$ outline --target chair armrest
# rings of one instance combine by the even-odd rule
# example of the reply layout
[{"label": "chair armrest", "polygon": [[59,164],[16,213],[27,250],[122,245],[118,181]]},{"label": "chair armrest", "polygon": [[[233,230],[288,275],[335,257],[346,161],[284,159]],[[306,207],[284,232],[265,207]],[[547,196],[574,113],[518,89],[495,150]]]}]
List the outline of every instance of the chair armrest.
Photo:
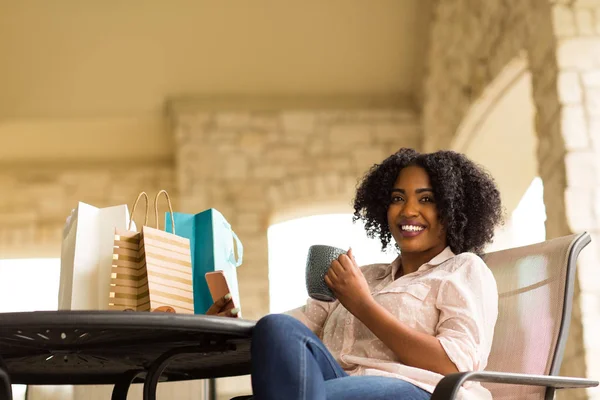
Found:
[{"label": "chair armrest", "polygon": [[1,368],[0,369],[0,397],[1,399],[12,400],[12,389],[10,379],[7,373]]},{"label": "chair armrest", "polygon": [[580,378],[554,376],[521,374],[485,371],[479,372],[467,372],[450,374],[446,376],[439,382],[434,391],[431,400],[451,400],[455,398],[464,382],[469,381],[525,385],[534,386],[540,386],[558,388],[585,388],[598,386],[599,382]]}]

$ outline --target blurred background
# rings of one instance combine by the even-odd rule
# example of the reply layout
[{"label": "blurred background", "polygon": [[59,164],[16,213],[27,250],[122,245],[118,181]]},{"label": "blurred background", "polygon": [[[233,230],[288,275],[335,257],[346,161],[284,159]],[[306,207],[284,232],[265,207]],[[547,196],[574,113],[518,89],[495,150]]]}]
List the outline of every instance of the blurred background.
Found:
[{"label": "blurred background", "polygon": [[[600,0],[335,0],[323,1],[95,0],[0,0],[0,311],[56,310],[62,229],[67,216],[79,200],[100,207],[132,203],[139,191],[170,190],[177,211],[198,212],[213,206],[224,214],[245,245],[245,261],[238,271],[244,317],[253,319],[301,305],[306,297],[303,274],[307,247],[317,242],[353,248],[359,263],[391,261],[396,255],[381,253],[377,242],[366,239],[359,224],[351,224],[351,202],[358,179],[373,165],[403,146],[427,152],[445,148],[463,152],[489,170],[499,183],[508,219],[488,251],[519,246],[575,232],[590,231],[593,241],[580,257],[573,318],[562,371],[566,375],[600,378],[600,278]],[[105,398],[111,389],[30,388],[30,398]],[[217,380],[220,399],[250,392],[248,377]],[[178,398],[200,398],[199,382],[160,388]],[[598,391],[579,391],[562,398],[600,399]]]}]

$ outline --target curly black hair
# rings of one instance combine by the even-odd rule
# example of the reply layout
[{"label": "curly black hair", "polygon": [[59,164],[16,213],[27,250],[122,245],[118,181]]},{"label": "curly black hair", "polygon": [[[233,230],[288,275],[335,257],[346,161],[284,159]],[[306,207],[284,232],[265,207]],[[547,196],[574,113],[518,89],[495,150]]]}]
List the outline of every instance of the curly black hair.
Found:
[{"label": "curly black hair", "polygon": [[428,173],[436,201],[439,217],[446,230],[447,243],[455,254],[466,252],[482,253],[485,245],[492,241],[495,227],[503,222],[503,213],[499,191],[492,177],[481,167],[470,160],[465,155],[452,151],[440,151],[426,154],[422,154],[412,149],[402,148],[379,164],[374,165],[366,174],[359,184],[354,201],[354,221],[363,219],[368,237],[380,239],[384,251],[390,244],[392,237],[387,220],[387,210],[391,201],[390,193],[401,169],[410,166],[420,166]]}]

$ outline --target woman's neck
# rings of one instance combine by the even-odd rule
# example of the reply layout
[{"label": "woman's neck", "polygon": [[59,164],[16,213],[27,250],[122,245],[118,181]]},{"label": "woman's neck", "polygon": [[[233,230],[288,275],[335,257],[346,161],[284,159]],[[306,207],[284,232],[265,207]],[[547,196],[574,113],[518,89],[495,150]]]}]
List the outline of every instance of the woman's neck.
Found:
[{"label": "woman's neck", "polygon": [[398,273],[395,278],[412,273],[416,271],[424,264],[430,261],[444,250],[446,246],[442,246],[444,247],[438,246],[422,252],[410,252],[412,253],[402,252],[401,255],[401,267],[398,271]]}]

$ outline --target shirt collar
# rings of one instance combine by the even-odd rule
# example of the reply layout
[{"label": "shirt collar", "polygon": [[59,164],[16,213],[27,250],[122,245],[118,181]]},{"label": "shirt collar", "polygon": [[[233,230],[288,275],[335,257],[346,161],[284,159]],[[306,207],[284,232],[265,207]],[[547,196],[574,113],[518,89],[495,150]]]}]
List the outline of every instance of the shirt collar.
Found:
[{"label": "shirt collar", "polygon": [[[455,256],[455,255],[448,245],[444,250],[437,255],[428,262],[422,265],[417,271],[425,271],[441,264]],[[393,278],[394,275],[395,277],[398,270],[401,266],[401,254],[393,261],[381,276],[377,277],[381,279],[387,276],[391,273]]]},{"label": "shirt collar", "polygon": [[427,265],[433,267],[433,266],[437,266],[443,263],[453,257],[455,257],[455,254],[448,245],[446,248],[431,260],[427,263],[423,265],[420,269]]}]

